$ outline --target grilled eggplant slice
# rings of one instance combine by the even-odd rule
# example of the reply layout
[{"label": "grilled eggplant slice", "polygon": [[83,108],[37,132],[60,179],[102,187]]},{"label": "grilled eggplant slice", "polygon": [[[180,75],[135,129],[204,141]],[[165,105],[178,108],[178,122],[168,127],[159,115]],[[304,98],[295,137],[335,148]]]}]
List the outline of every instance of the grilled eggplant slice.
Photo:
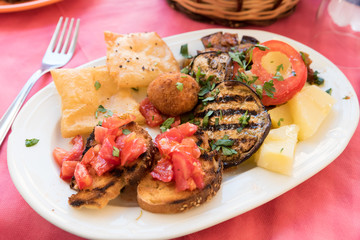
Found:
[{"label": "grilled eggplant slice", "polygon": [[[98,177],[93,169],[90,173],[93,179],[93,183],[91,187],[81,190],[79,190],[74,179],[71,181],[70,187],[78,192],[70,197],[68,201],[71,206],[77,208],[85,207],[88,208],[102,208],[107,205],[109,201],[119,196],[121,190],[125,187],[132,184],[138,185],[138,183],[150,170],[153,163],[153,156],[155,152],[155,148],[151,136],[144,129],[134,122],[131,122],[121,127],[121,129],[127,129],[132,132],[136,132],[137,136],[141,136],[146,140],[147,150],[142,155],[129,166],[118,166],[114,169]],[[87,140],[86,150],[95,144],[94,135],[92,133]]]},{"label": "grilled eggplant slice", "polygon": [[200,53],[194,58],[192,62],[191,71],[196,73],[199,69],[204,74],[205,74],[204,78],[207,79],[211,76],[211,83],[219,83],[223,81],[232,77],[232,65],[231,58],[227,52],[209,51],[211,52],[206,52]]},{"label": "grilled eggplant slice", "polygon": [[225,33],[221,32],[218,32],[202,37],[201,40],[205,48],[208,49],[224,51],[228,51],[233,47],[235,47],[239,45],[239,43],[238,34]]},{"label": "grilled eggplant slice", "polygon": [[[237,165],[250,157],[260,146],[270,130],[271,122],[269,115],[262,104],[260,99],[254,91],[246,85],[238,81],[224,81],[217,86],[210,92],[205,95],[205,99],[211,99],[208,101],[199,103],[195,110],[195,121],[199,122],[202,129],[207,132],[211,145],[220,151],[219,157],[223,162],[225,168]],[[220,143],[226,143],[226,145]]]}]

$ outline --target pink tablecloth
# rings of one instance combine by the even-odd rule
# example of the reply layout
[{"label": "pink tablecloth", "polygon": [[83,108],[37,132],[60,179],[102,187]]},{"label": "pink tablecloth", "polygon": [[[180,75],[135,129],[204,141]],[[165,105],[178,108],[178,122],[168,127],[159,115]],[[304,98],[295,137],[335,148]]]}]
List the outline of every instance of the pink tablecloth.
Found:
[{"label": "pink tablecloth", "polygon": [[[138,0],[134,1],[100,0],[64,0],[64,1],[42,8],[16,13],[0,13],[0,54],[1,58],[0,71],[0,116],[3,114],[30,75],[39,67],[41,58],[60,15],[81,18],[81,30],[76,54],[67,67],[74,67],[105,55],[105,45],[103,39],[103,30],[109,30],[121,33],[155,31],[163,37],[190,31],[221,26],[196,22],[175,11],[168,6],[165,0]],[[319,173],[290,191],[271,201],[250,211],[207,229],[182,237],[178,239],[360,239],[360,147],[360,133],[358,127],[346,150],[332,163]],[[333,42],[337,39],[331,33],[321,32],[315,22],[315,14],[321,0],[301,0],[294,15],[266,27],[245,27],[273,32],[292,38],[317,50],[338,65],[353,85],[359,96],[360,90],[360,61],[358,57],[360,53],[360,39],[343,40],[349,42],[349,48],[345,49]],[[0,239],[78,239],[78,237],[62,230],[43,219],[26,203],[17,190],[11,180],[7,166],[7,138],[0,149]],[[31,91],[31,96],[46,85],[52,80],[46,75]],[[317,36],[320,32],[326,35]]]}]

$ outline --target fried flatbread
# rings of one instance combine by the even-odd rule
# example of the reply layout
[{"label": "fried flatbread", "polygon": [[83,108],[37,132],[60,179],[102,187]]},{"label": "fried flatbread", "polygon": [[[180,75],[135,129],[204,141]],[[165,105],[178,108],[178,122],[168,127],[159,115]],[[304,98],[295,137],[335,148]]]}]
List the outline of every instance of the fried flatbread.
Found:
[{"label": "fried flatbread", "polygon": [[104,33],[107,46],[107,66],[111,76],[115,79],[120,87],[126,87],[130,88],[135,87],[142,87],[146,86],[159,75],[165,72],[180,72],[179,64],[174,57],[171,51],[165,42],[155,32],[143,33],[135,33],[124,35],[107,31]]},{"label": "fried flatbread", "polygon": [[[135,121],[141,124],[145,122],[144,118],[139,111],[139,105],[131,95],[131,89],[124,88],[120,88],[109,74],[106,66],[101,66],[78,69],[58,69],[50,71],[61,99],[62,106],[61,129],[61,133],[64,138],[68,138],[80,134],[90,134],[94,126],[106,116],[112,113],[120,115],[127,113],[133,114],[136,118]],[[104,107],[99,109],[99,105]]]}]

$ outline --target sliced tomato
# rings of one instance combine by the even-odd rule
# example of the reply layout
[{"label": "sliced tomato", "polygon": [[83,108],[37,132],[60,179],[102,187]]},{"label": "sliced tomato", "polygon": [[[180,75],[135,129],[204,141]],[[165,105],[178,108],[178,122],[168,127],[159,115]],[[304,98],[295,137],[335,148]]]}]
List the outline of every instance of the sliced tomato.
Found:
[{"label": "sliced tomato", "polygon": [[63,162],[65,158],[69,153],[69,152],[64,149],[57,147],[53,150],[53,156],[58,165],[61,167]]},{"label": "sliced tomato", "polygon": [[76,166],[74,174],[76,182],[80,190],[81,190],[88,187],[92,185],[93,180],[90,174],[85,165],[79,162],[78,163]]},{"label": "sliced tomato", "polygon": [[82,164],[86,165],[90,164],[90,163],[96,156],[95,152],[94,147],[91,147],[91,149],[90,147],[84,155],[81,161]]},{"label": "sliced tomato", "polygon": [[106,136],[108,135],[109,129],[101,126],[95,126],[94,133],[95,137],[95,141],[98,143],[102,144]]},{"label": "sliced tomato", "polygon": [[104,174],[106,172],[114,168],[115,166],[104,159],[99,155],[97,155],[95,159],[94,157],[90,163],[92,167],[95,171],[98,176],[100,176]]},{"label": "sliced tomato", "polygon": [[122,126],[135,120],[136,117],[134,115],[128,114],[127,115],[121,116],[113,115],[112,117],[104,118],[104,119],[101,126],[105,128],[112,129],[117,129]]},{"label": "sliced tomato", "polygon": [[163,158],[159,160],[156,166],[152,172],[150,173],[152,176],[154,178],[164,182],[169,182],[172,180],[174,175],[173,168],[172,164],[169,158]]},{"label": "sliced tomato", "polygon": [[[301,90],[306,82],[307,76],[307,69],[298,51],[286,43],[276,40],[271,40],[260,44],[270,48],[264,51],[257,48],[253,49],[252,59],[253,63],[251,71],[258,77],[256,84],[262,85],[266,82],[272,80],[274,85],[275,91],[272,98],[266,95],[264,90],[263,94],[262,101],[265,106],[274,105],[278,105],[286,102],[292,98],[295,94]],[[271,60],[266,57],[270,52],[279,52],[287,56],[289,62],[291,67],[292,72],[287,76],[285,76],[283,81],[280,81],[274,78],[274,73],[270,73],[264,66],[264,59]]]},{"label": "sliced tomato", "polygon": [[179,143],[183,140],[184,136],[182,132],[176,127],[177,128],[172,128],[156,136],[155,141],[156,145],[162,138],[167,138],[167,139],[175,141]]},{"label": "sliced tomato", "polygon": [[176,151],[183,152],[187,153],[188,154],[197,159],[198,158],[200,157],[201,153],[200,149],[199,148],[194,140],[195,139],[189,138],[184,138],[181,143],[176,149]]},{"label": "sliced tomato", "polygon": [[75,168],[79,161],[64,161],[61,167],[60,176],[63,180],[67,180],[71,179],[74,175]]},{"label": "sliced tomato", "polygon": [[203,189],[205,187],[204,178],[205,173],[204,172],[202,168],[201,164],[199,160],[194,158],[193,161],[192,165],[194,166],[192,174],[192,179],[193,179],[195,183],[197,188],[199,189]]},{"label": "sliced tomato", "polygon": [[115,141],[115,143],[118,149],[121,151],[124,147],[125,142],[124,141],[127,136],[128,135],[121,134],[123,135],[118,136]]},{"label": "sliced tomato", "polygon": [[168,138],[164,137],[157,142],[157,146],[161,155],[162,156],[167,157],[178,148],[179,148],[179,142],[172,140]]},{"label": "sliced tomato", "polygon": [[140,112],[144,117],[148,126],[152,127],[156,127],[161,125],[164,121],[164,120],[159,110],[155,108],[155,107],[150,101],[148,98],[145,98],[140,104],[139,111],[140,109]]},{"label": "sliced tomato", "polygon": [[189,137],[193,135],[198,129],[198,126],[194,124],[188,122],[183,124],[182,124],[178,126],[177,125],[177,129],[181,132],[184,137]]},{"label": "sliced tomato", "polygon": [[114,139],[114,137],[110,135],[108,135],[104,140],[100,150],[99,153],[98,153],[101,158],[114,165],[116,165],[120,164],[120,152],[118,152],[117,156],[113,153],[116,153],[118,149],[117,148]]},{"label": "sliced tomato", "polygon": [[180,152],[174,152],[172,156],[172,160],[174,169],[174,177],[177,191],[183,191],[187,189],[192,190],[196,188],[196,186],[194,182],[191,177],[193,167],[188,155]]},{"label": "sliced tomato", "polygon": [[140,155],[146,151],[146,140],[140,137],[136,137],[136,135],[134,132],[130,134],[125,138],[124,139],[124,146],[121,152],[121,166],[123,166],[132,162],[136,160]]}]

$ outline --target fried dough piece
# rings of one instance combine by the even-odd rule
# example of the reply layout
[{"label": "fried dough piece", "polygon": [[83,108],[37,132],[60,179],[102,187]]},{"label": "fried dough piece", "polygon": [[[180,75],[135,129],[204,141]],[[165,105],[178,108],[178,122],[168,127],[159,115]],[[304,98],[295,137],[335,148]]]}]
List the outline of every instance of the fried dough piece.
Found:
[{"label": "fried dough piece", "polygon": [[180,72],[179,64],[174,57],[170,49],[164,41],[160,38],[158,34],[154,32],[144,33],[133,33],[125,35],[107,31],[104,33],[107,46],[107,66],[111,76],[116,80],[117,84],[121,87],[133,88],[146,86],[161,73],[170,72]]},{"label": "fried dough piece", "polygon": [[[78,69],[57,69],[51,71],[54,82],[61,99],[62,106],[61,129],[62,137],[67,138],[72,137],[77,135],[88,134],[92,131],[94,126],[106,116],[106,113],[96,112],[100,104],[106,109],[118,115],[129,113],[136,117],[135,121],[141,124],[145,122],[144,118],[139,111],[139,105],[131,95],[131,89],[119,88],[114,80],[109,74],[106,66],[100,66]],[[95,86],[96,81],[99,85],[97,90]]]},{"label": "fried dough piece", "polygon": [[[112,170],[103,174],[102,176],[97,176],[95,171],[91,172],[93,179],[93,183],[91,187],[79,191],[74,179],[71,181],[71,188],[78,191],[78,192],[70,197],[68,202],[72,207],[79,208],[83,207],[90,208],[102,208],[106,206],[109,201],[119,196],[121,190],[126,186],[132,184],[137,184],[140,180],[150,169],[152,165],[155,148],[150,135],[141,127],[134,122],[131,122],[121,127],[121,129],[127,129],[132,132],[136,132],[137,136],[142,136],[146,141],[147,151],[144,153],[135,161],[129,166],[119,166]],[[92,138],[88,139],[88,143],[94,142]]]}]

